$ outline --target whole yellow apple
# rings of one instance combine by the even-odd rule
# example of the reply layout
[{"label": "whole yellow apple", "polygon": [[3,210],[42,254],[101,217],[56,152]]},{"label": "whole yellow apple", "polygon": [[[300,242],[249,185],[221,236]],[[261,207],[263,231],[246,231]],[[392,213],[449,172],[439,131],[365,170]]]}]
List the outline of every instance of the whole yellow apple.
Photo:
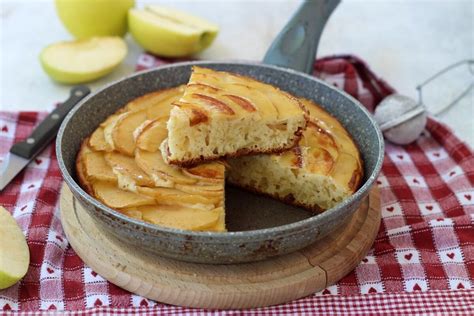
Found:
[{"label": "whole yellow apple", "polygon": [[203,19],[177,10],[155,5],[150,5],[141,10],[137,9],[130,9],[128,16],[129,30],[136,42],[146,50],[155,54],[167,57],[181,57],[191,55],[201,51],[208,47],[213,41],[217,35],[218,31],[218,26]]},{"label": "whole yellow apple", "polygon": [[55,0],[56,8],[59,16],[64,25],[70,33],[79,39],[87,38],[95,36],[123,36],[127,31],[127,11],[135,5],[135,0]]}]

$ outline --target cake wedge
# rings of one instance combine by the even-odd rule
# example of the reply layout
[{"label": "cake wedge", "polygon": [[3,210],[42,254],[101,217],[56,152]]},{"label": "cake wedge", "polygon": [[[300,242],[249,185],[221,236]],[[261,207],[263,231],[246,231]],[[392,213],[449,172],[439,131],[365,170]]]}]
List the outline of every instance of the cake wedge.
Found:
[{"label": "cake wedge", "polygon": [[224,157],[233,157],[251,154],[280,152],[290,148],[296,144],[306,126],[307,120],[305,109],[298,99],[274,86],[241,75],[194,66],[188,83],[181,98],[173,104],[167,124],[168,137],[161,145],[166,163],[183,166],[192,165],[200,162],[218,159]]},{"label": "cake wedge", "polygon": [[313,102],[305,99],[299,99],[309,111],[309,119],[308,126],[298,144],[290,150],[282,153],[266,155],[265,154],[228,159],[227,181],[235,185],[262,194],[276,198],[288,204],[299,206],[315,212],[320,212],[335,206],[350,196],[358,189],[363,178],[363,162],[358,149],[352,138],[339,121]]}]

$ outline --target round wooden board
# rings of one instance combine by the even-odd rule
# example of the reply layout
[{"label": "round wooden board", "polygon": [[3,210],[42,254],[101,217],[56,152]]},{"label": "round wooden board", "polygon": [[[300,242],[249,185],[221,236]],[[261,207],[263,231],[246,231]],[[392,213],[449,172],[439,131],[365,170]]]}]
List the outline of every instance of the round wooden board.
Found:
[{"label": "round wooden board", "polygon": [[112,236],[103,232],[76,200],[65,184],[62,189],[60,206],[62,223],[69,242],[78,255],[96,272],[109,281],[133,293],[164,303],[190,307],[213,308],[247,308],[267,306],[286,302],[312,294],[336,282],[348,273],[362,260],[373,243],[380,225],[380,198],[378,188],[373,188],[368,197],[346,225],[325,238],[300,251],[259,262],[228,265],[210,265],[189,263],[160,257],[122,243]]}]

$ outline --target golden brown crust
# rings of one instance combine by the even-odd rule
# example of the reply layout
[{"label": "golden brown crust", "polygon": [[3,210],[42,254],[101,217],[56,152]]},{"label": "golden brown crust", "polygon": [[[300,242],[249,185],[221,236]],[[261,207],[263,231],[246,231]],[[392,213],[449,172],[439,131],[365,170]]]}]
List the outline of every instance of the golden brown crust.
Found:
[{"label": "golden brown crust", "polygon": [[84,169],[82,161],[83,156],[85,153],[86,148],[88,145],[89,138],[86,138],[82,141],[81,146],[76,158],[76,172],[78,180],[80,185],[88,194],[93,196],[93,192],[91,184],[87,181],[86,176],[84,173]]},{"label": "golden brown crust", "polygon": [[181,167],[191,167],[196,165],[202,163],[219,160],[221,159],[234,158],[242,156],[264,154],[276,154],[284,152],[291,149],[297,145],[302,136],[303,131],[306,126],[306,124],[304,128],[300,128],[294,133],[295,137],[293,142],[288,146],[280,147],[267,150],[259,150],[248,148],[239,149],[235,152],[227,154],[223,156],[219,155],[195,158],[187,160],[182,161],[178,160],[171,160],[168,158],[170,154],[168,145],[166,143],[167,163]]}]

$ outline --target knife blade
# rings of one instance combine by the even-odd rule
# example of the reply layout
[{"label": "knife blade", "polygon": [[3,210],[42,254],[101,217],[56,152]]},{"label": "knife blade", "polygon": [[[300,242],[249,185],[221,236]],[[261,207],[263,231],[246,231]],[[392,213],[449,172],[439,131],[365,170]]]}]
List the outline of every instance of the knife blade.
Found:
[{"label": "knife blade", "polygon": [[90,93],[90,89],[86,86],[76,86],[71,89],[69,98],[48,115],[33,131],[25,140],[17,143],[12,146],[9,152],[0,166],[0,192],[13,180],[15,176],[53,140],[62,122],[71,109],[80,101]]}]

